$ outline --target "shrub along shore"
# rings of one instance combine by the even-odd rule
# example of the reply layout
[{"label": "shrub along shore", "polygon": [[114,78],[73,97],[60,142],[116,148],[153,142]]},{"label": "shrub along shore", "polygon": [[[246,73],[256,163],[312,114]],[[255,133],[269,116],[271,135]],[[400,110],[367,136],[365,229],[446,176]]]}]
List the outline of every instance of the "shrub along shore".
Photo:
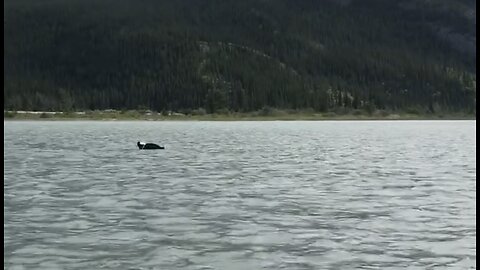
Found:
[{"label": "shrub along shore", "polygon": [[344,110],[340,110],[322,113],[311,110],[281,110],[270,108],[263,108],[262,110],[251,112],[233,112],[225,111],[212,114],[207,114],[203,109],[184,112],[157,112],[146,110],[126,110],[122,111],[114,110],[103,110],[68,112],[34,111],[4,111],[4,120],[129,120],[174,121],[188,120],[209,121],[262,121],[283,120],[287,121],[300,120],[475,120],[477,116],[473,114],[457,113],[450,113],[440,114],[424,113],[414,110],[402,112],[392,112],[381,110],[370,112],[358,110],[350,111]]}]

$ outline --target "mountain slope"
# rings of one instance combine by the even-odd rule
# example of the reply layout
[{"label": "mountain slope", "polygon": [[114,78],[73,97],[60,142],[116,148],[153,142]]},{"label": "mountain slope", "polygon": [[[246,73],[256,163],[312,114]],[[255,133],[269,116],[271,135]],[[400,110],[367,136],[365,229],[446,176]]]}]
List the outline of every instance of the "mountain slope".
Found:
[{"label": "mountain slope", "polygon": [[447,111],[475,113],[476,97],[476,51],[472,44],[476,43],[475,1],[439,0],[435,1],[417,0],[389,1],[381,0],[321,1],[265,0],[261,1],[203,0],[180,1],[128,0],[113,1],[45,0],[41,4],[31,0],[5,0],[4,38],[4,106],[8,109],[67,110],[116,108],[121,109],[147,107],[157,111],[205,108],[210,112],[227,109],[233,111],[252,111],[267,106],[285,109],[311,108],[318,111],[360,109],[415,110],[429,112],[443,112]]}]

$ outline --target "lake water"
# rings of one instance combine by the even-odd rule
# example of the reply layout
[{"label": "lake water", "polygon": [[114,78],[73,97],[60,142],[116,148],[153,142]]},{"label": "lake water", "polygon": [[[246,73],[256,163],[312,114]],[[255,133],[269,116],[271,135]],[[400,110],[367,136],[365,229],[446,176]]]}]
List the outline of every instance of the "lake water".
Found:
[{"label": "lake water", "polygon": [[[476,121],[433,121],[211,122],[39,122],[4,121],[4,269],[360,269],[476,269]],[[136,141],[154,142],[166,146],[165,150],[139,151]]]}]

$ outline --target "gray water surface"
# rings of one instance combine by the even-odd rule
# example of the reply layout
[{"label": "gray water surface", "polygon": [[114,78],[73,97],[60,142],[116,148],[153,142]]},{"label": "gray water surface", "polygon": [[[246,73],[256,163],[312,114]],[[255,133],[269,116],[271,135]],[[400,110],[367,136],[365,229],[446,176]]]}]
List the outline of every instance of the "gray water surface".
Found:
[{"label": "gray water surface", "polygon": [[[360,269],[475,269],[476,260],[476,121],[414,121],[236,122],[4,122],[4,269]],[[165,146],[166,150],[140,151],[136,146],[137,141],[154,142]]]}]

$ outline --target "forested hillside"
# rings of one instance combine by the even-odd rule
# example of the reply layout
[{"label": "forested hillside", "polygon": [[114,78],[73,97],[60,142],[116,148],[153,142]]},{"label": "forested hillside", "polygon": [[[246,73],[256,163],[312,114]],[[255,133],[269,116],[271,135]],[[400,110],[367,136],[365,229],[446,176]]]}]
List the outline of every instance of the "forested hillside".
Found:
[{"label": "forested hillside", "polygon": [[329,0],[188,0],[171,1],[161,0],[4,0],[4,107],[10,110],[46,110],[127,109],[148,108],[157,111],[169,110],[186,112],[202,108],[209,112],[227,111],[247,112],[269,107],[281,109],[312,109],[316,111],[363,110],[371,112],[376,109],[395,111],[415,110],[426,113],[462,112],[475,115],[476,97],[476,25],[475,0]]}]

